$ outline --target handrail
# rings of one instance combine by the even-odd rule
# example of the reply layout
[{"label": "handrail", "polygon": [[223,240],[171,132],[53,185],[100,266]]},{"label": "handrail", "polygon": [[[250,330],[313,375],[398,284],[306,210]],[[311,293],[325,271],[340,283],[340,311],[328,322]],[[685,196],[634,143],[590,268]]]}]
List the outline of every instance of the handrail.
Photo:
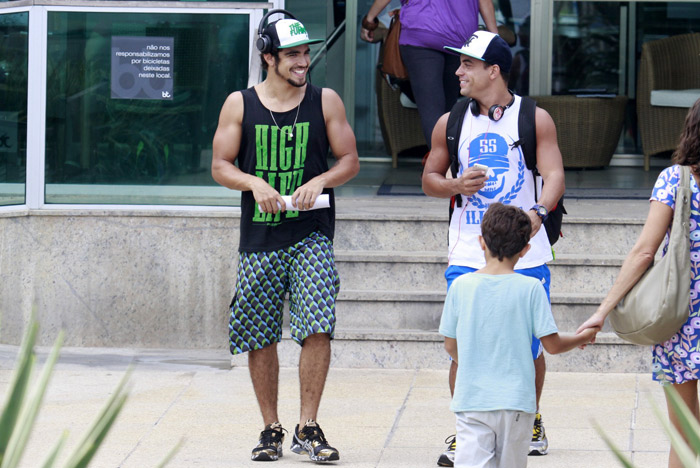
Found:
[{"label": "handrail", "polygon": [[129,0],[125,1],[105,0],[12,0],[5,2],[0,2],[0,10],[10,8],[33,6],[59,6],[82,7],[115,7],[135,9],[164,8],[193,9],[269,9],[274,7],[273,2],[210,2],[188,1],[164,1],[160,0],[152,1],[137,1]]},{"label": "handrail", "polygon": [[346,19],[343,20],[331,33],[328,37],[323,43],[320,49],[316,51],[311,59],[309,71],[312,71],[315,66],[320,60],[321,58],[337,41],[341,34],[345,32]]}]

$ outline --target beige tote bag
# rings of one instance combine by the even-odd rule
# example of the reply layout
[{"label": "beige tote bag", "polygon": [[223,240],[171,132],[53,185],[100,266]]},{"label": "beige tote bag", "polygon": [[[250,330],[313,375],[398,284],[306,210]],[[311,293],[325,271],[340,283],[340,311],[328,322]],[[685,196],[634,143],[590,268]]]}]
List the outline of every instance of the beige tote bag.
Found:
[{"label": "beige tote bag", "polygon": [[678,332],[689,316],[691,270],[690,260],[689,224],[691,191],[689,182],[690,174],[688,166],[680,166],[680,182],[676,192],[674,214],[667,253],[659,262],[651,266],[611,313],[610,322],[616,334],[621,338],[632,343],[642,345],[651,345],[665,342]]}]

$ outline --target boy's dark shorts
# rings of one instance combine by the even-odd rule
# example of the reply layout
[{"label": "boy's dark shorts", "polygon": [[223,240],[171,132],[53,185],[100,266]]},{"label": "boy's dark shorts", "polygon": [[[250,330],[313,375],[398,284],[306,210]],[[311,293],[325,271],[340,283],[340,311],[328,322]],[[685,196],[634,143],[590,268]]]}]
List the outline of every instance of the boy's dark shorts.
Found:
[{"label": "boy's dark shorts", "polygon": [[332,241],[322,234],[314,232],[296,244],[276,251],[251,253],[241,252],[239,258],[236,292],[231,304],[229,327],[230,348],[232,355],[259,349],[282,340],[283,309],[285,294],[289,292],[290,314],[290,329],[292,339],[301,345],[310,334],[327,333],[333,339],[335,324],[335,302],[340,286],[339,278],[335,265]]}]

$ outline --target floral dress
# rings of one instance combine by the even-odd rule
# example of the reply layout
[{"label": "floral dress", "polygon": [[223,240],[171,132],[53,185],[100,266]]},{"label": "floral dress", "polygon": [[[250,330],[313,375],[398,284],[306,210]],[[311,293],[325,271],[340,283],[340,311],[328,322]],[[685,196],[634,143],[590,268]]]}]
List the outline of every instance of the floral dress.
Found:
[{"label": "floral dress", "polygon": [[[678,332],[665,342],[653,346],[652,370],[653,379],[666,383],[680,384],[692,380],[700,379],[700,275],[698,271],[700,267],[700,194],[695,180],[691,175],[690,186],[692,191],[691,202],[690,235],[691,279],[690,304],[690,311],[688,319]],[[667,168],[661,172],[656,182],[650,199],[658,201],[675,209],[674,202],[675,191],[679,184],[680,170],[678,164]],[[668,245],[670,227],[665,240],[663,252],[665,256]]]}]

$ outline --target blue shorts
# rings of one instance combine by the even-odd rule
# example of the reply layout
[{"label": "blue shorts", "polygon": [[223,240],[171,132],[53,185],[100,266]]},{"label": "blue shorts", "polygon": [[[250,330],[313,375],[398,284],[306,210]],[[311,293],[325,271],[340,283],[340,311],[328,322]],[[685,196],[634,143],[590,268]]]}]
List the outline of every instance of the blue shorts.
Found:
[{"label": "blue shorts", "polygon": [[335,264],[332,241],[322,234],[315,232],[288,248],[268,252],[240,253],[239,258],[236,292],[230,307],[229,332],[230,352],[234,354],[260,349],[280,341],[282,337],[284,298],[289,292],[291,338],[301,345],[310,334],[325,333],[333,338],[336,319],[335,314],[335,301],[341,285]]},{"label": "blue shorts", "polygon": [[[550,291],[550,284],[551,276],[550,271],[547,265],[543,264],[541,266],[523,269],[516,269],[515,272],[526,276],[535,278],[541,281],[545,289],[548,299],[551,304]],[[477,271],[477,269],[465,266],[451,265],[445,270],[445,277],[447,281],[447,289],[449,289],[453,281],[461,275]],[[542,346],[539,339],[533,336],[532,343],[532,349],[533,359],[539,358],[543,351]]]}]

